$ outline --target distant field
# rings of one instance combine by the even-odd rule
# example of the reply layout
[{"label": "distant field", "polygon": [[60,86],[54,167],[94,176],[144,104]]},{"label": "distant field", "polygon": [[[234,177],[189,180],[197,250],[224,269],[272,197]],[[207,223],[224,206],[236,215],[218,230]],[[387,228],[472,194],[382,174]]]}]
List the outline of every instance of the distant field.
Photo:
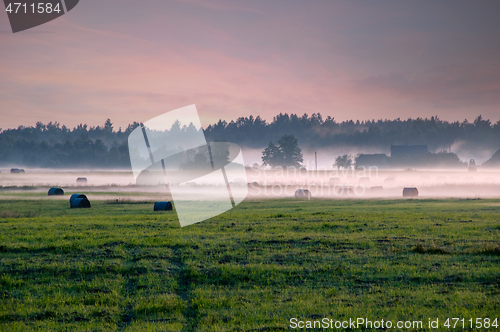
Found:
[{"label": "distant field", "polygon": [[[429,318],[443,320],[449,317],[500,319],[500,200],[304,200],[286,199],[248,200],[222,216],[181,229],[174,212],[154,213],[151,202],[121,202],[94,200],[91,209],[69,209],[68,196],[63,200],[45,199],[16,200],[0,199],[0,331],[275,331],[290,330],[290,319],[294,317],[301,321],[323,319],[346,320],[362,317],[374,320],[411,321],[422,320],[425,328]],[[485,329],[466,329],[471,332]]]}]

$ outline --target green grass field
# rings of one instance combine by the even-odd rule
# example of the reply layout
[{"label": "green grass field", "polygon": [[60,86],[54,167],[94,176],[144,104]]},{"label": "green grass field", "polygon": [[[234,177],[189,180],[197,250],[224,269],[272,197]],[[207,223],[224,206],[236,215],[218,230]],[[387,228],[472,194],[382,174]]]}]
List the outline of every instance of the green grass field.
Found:
[{"label": "green grass field", "polygon": [[[441,324],[447,317],[500,319],[500,200],[293,200],[249,200],[223,215],[181,229],[174,212],[154,213],[150,202],[121,203],[92,200],[92,209],[70,209],[67,200],[0,200],[0,331],[275,331],[290,330],[290,318],[313,321],[323,319],[346,320],[362,317],[374,320],[409,321],[422,320],[425,331],[429,318],[439,318]],[[485,331],[477,327],[467,331]],[[348,328],[342,331],[363,330]]]}]

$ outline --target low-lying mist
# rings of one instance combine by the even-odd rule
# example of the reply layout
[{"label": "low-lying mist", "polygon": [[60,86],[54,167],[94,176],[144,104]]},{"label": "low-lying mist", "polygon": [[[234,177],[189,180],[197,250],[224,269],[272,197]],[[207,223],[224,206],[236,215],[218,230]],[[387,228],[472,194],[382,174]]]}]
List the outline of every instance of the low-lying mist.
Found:
[{"label": "low-lying mist", "polygon": [[[403,197],[402,193],[404,187],[416,187],[420,198],[500,198],[500,170],[479,170],[475,172],[464,170],[445,169],[433,170],[380,170],[373,168],[362,170],[328,170],[310,171],[295,169],[263,169],[247,168],[247,179],[237,179],[237,185],[248,186],[248,198],[252,199],[265,198],[294,197],[296,189],[309,189],[312,198],[338,199],[391,198]],[[18,174],[7,173],[7,169],[1,169],[0,178],[0,199],[10,197],[12,193],[29,190],[40,193],[46,193],[48,187],[61,187],[68,192],[84,192],[103,193],[103,195],[97,195],[94,199],[111,199],[106,193],[112,193],[113,199],[139,199],[163,197],[169,196],[168,188],[164,185],[156,184],[137,186],[131,171],[122,170],[110,171],[26,169],[26,173]],[[216,187],[210,185],[210,179],[203,182],[195,180],[174,185],[184,188],[185,193],[193,192],[198,194],[202,191],[208,194]],[[86,177],[87,183],[77,184],[77,178]]]}]

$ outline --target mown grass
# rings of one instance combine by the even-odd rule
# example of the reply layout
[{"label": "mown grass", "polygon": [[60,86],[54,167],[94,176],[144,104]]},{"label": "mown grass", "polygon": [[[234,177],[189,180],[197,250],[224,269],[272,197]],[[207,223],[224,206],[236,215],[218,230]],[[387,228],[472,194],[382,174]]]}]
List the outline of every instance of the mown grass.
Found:
[{"label": "mown grass", "polygon": [[91,209],[70,209],[67,200],[40,200],[0,200],[0,331],[272,331],[289,330],[289,319],[312,320],[326,317],[338,320],[361,317],[390,320],[423,320],[425,325],[429,318],[465,317],[498,317],[500,300],[500,229],[498,200],[457,201],[409,200],[262,200],[247,201],[225,214],[195,225],[180,228],[174,212],[152,212],[152,202],[117,203],[93,200]]}]

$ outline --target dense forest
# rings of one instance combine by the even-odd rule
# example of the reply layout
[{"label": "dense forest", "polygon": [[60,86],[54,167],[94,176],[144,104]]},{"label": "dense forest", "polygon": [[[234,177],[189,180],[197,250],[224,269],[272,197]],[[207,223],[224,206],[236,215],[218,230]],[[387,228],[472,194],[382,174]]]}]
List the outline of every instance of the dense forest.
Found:
[{"label": "dense forest", "polygon": [[[457,143],[463,148],[472,150],[477,149],[497,150],[500,146],[500,121],[494,123],[479,116],[472,122],[452,122],[442,121],[438,117],[409,119],[354,121],[337,122],[333,117],[323,118],[318,112],[311,115],[279,114],[270,123],[258,117],[241,117],[235,121],[227,122],[222,120],[204,129],[205,135],[208,141],[226,141],[238,144],[244,148],[265,149],[271,141],[275,142],[285,135],[292,135],[297,138],[302,149],[355,147],[385,150],[392,144],[427,144],[430,151],[437,152],[447,149]],[[39,122],[33,127],[21,126],[15,129],[0,129],[0,164],[39,167],[79,167],[83,168],[104,167],[130,168],[127,141],[129,133],[141,123],[135,122],[124,129],[115,130],[109,118],[103,126],[89,127],[85,123],[71,129],[56,122],[45,124]]]}]

